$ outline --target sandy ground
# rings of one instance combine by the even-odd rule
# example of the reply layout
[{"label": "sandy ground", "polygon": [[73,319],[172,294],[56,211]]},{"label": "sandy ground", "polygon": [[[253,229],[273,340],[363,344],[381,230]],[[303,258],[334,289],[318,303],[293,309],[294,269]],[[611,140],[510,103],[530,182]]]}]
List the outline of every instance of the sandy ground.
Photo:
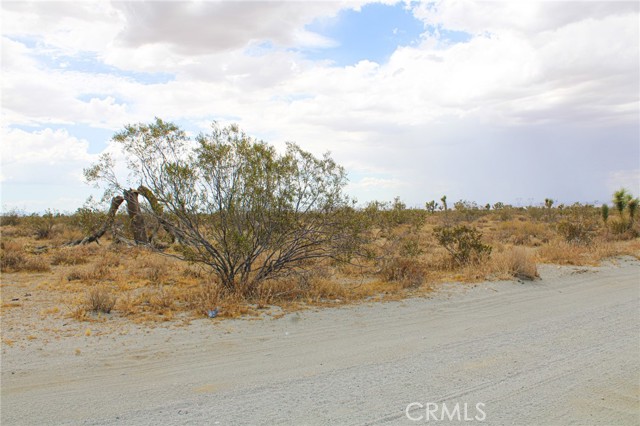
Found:
[{"label": "sandy ground", "polygon": [[300,312],[277,319],[247,320],[197,320],[188,326],[147,328],[133,325],[124,331],[100,334],[75,332],[44,342],[41,338],[14,346],[3,345],[1,365],[1,425],[70,424],[102,425],[113,424],[219,424],[223,425],[292,424],[388,425],[448,423],[451,412],[455,423],[538,425],[639,425],[640,417],[640,261],[625,258],[597,268],[543,266],[540,270],[542,279],[534,282],[495,282],[473,285],[449,284],[428,298]]}]

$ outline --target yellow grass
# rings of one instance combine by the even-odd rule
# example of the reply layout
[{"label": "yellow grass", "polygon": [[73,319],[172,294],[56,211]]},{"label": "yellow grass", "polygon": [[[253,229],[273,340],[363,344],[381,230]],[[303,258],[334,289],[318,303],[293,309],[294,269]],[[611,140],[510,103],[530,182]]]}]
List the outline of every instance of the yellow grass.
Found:
[{"label": "yellow grass", "polygon": [[[637,237],[623,240],[602,226],[588,246],[565,242],[556,232],[554,223],[529,218],[521,212],[508,214],[492,213],[480,216],[467,224],[483,231],[483,242],[493,247],[491,256],[463,266],[456,264],[446,250],[439,246],[433,235],[433,228],[449,220],[442,215],[429,215],[423,226],[399,225],[384,231],[378,230],[370,248],[374,256],[367,260],[355,260],[353,264],[343,265],[325,261],[310,265],[306,272],[259,283],[253,291],[232,292],[224,289],[206,267],[192,265],[145,249],[114,245],[106,238],[99,244],[63,248],[61,236],[78,236],[78,231],[56,224],[57,230],[52,240],[37,240],[19,225],[2,226],[1,267],[3,274],[16,274],[16,279],[3,280],[3,286],[15,286],[9,281],[36,282],[31,277],[39,277],[37,290],[46,295],[41,297],[36,313],[40,318],[55,315],[66,316],[77,321],[104,321],[114,316],[135,322],[150,322],[205,317],[208,310],[219,308],[219,318],[262,315],[275,305],[289,310],[312,306],[327,306],[381,299],[397,299],[430,291],[442,282],[459,281],[471,282],[488,279],[534,279],[537,275],[537,264],[544,263],[579,265],[596,264],[604,259],[625,254],[640,258],[640,241]],[[21,312],[25,300],[11,301],[4,299],[2,305],[3,316],[11,312]]]}]

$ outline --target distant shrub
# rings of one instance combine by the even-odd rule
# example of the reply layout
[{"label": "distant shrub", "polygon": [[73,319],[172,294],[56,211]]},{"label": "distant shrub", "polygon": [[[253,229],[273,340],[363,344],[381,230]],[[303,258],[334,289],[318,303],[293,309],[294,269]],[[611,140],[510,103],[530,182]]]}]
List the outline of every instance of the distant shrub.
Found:
[{"label": "distant shrub", "polygon": [[54,234],[55,219],[60,216],[59,213],[55,213],[51,210],[47,210],[42,216],[35,214],[27,217],[28,224],[36,239],[40,240],[45,239],[51,239]]},{"label": "distant shrub", "polygon": [[573,222],[569,220],[564,220],[557,224],[558,233],[564,238],[566,242],[580,244],[588,245],[592,240],[591,231],[584,223],[578,222]]},{"label": "distant shrub", "polygon": [[549,207],[542,207],[530,206],[526,208],[526,213],[529,217],[535,221],[540,221],[544,219],[548,221],[552,220],[555,215],[553,213],[555,212]]},{"label": "distant shrub", "polygon": [[0,226],[17,226],[20,224],[21,218],[23,215],[15,209],[13,209],[2,213],[0,216]]},{"label": "distant shrub", "polygon": [[438,204],[435,200],[431,200],[431,201],[425,203],[425,207],[426,211],[430,214],[434,214],[437,209],[439,205]]},{"label": "distant shrub", "polygon": [[508,221],[502,221],[497,226],[497,235],[501,241],[518,245],[531,245],[536,246],[549,241],[550,235],[550,231],[545,223],[530,221],[517,221],[512,220]]},{"label": "distant shrub", "polygon": [[391,226],[406,224],[410,225],[415,228],[418,228],[424,224],[426,213],[424,210],[416,209],[408,209],[405,203],[398,197],[396,197],[391,205],[391,208],[386,213],[388,224]]},{"label": "distant shrub", "polygon": [[464,200],[460,200],[454,203],[454,208],[458,219],[462,219],[468,221],[472,221],[484,214],[486,211],[481,208],[477,203],[469,201]]},{"label": "distant shrub", "polygon": [[92,206],[90,201],[84,207],[79,208],[73,216],[76,224],[82,231],[85,235],[90,235],[98,231],[107,219],[107,214],[96,206]]},{"label": "distant shrub", "polygon": [[455,262],[462,266],[474,262],[481,260],[482,258],[490,255],[492,248],[488,245],[481,243],[482,233],[475,228],[469,227],[465,225],[459,225],[457,226],[443,226],[434,228],[434,235],[439,244],[449,252]]}]

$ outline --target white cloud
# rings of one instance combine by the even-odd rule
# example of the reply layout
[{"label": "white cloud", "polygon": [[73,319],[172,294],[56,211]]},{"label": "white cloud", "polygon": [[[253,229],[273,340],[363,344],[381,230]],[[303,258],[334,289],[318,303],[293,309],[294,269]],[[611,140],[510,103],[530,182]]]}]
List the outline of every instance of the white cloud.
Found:
[{"label": "white cloud", "polygon": [[[216,119],[238,122],[249,132],[279,145],[291,139],[318,154],[329,150],[351,173],[362,177],[350,187],[381,199],[374,191],[400,191],[403,198],[430,199],[449,191],[477,199],[466,188],[482,192],[483,167],[467,159],[465,169],[459,166],[460,158],[471,154],[490,170],[494,157],[509,162],[499,151],[486,156],[482,151],[511,145],[497,141],[517,141],[511,154],[515,157],[537,143],[529,134],[537,131],[541,140],[562,140],[551,133],[557,129],[573,129],[566,138],[585,139],[603,129],[637,128],[639,108],[638,4],[632,3],[518,2],[502,3],[451,1],[420,5],[413,11],[426,23],[441,29],[466,31],[474,35],[468,42],[455,44],[425,35],[420,45],[398,48],[384,65],[364,61],[344,68],[307,60],[290,47],[326,47],[336,42],[304,29],[315,18],[335,16],[342,7],[359,8],[357,3],[299,2],[102,3],[94,12],[91,3],[71,3],[56,7],[43,3],[3,4],[3,35],[3,43],[2,116],[6,124],[81,123],[114,130],[129,122],[148,121],[155,116],[198,124]],[[145,84],[123,74],[74,70],[74,54],[87,52],[110,65],[126,71],[161,72],[175,75],[175,80],[160,84]],[[522,181],[518,191],[552,196],[553,178],[544,184]],[[638,132],[625,131],[620,147],[627,161],[636,153],[628,148]],[[20,142],[23,156],[14,161],[18,165],[43,148],[28,142]],[[576,164],[547,171],[557,179],[589,164]],[[55,143],[86,154],[86,150],[58,135]],[[66,55],[66,68],[44,60]],[[620,167],[633,169],[637,163],[598,171],[600,178]],[[582,196],[577,186],[567,186],[565,192]],[[25,140],[42,138],[41,133],[24,134]],[[497,174],[493,181],[506,179],[504,174]],[[509,192],[508,181],[498,189]],[[596,164],[601,158],[594,155],[589,161]],[[23,38],[39,40],[34,46]],[[563,151],[563,158],[570,159],[569,150]]]},{"label": "white cloud", "polygon": [[98,51],[109,47],[117,33],[121,32],[122,22],[122,16],[109,2],[95,1],[37,1],[33,2],[21,1],[3,1],[2,6],[2,33],[17,36],[35,37],[36,41],[41,44],[45,43],[49,49],[62,53],[72,54],[82,51]]},{"label": "white cloud", "polygon": [[[256,40],[261,40],[289,46],[299,42],[303,26],[317,17],[333,15],[349,3],[323,2],[222,2],[205,1],[188,3],[180,2],[141,2],[115,3],[123,14],[126,23],[117,40],[127,46],[138,47],[147,44],[164,43],[172,50],[186,55],[197,54],[205,54],[222,51],[239,49]],[[322,38],[316,35],[314,42]],[[312,36],[307,34],[305,42]]]},{"label": "white cloud", "polygon": [[2,161],[2,184],[10,183],[25,184],[38,184],[45,185],[52,182],[62,184],[77,183],[82,181],[82,169],[96,157],[88,153],[89,143],[85,140],[79,139],[71,135],[64,129],[54,130],[47,128],[33,132],[29,132],[18,129],[2,129],[2,142],[0,150]]},{"label": "white cloud", "polygon": [[535,35],[543,32],[557,29],[575,22],[590,19],[601,19],[614,15],[638,13],[639,7],[635,2],[581,1],[521,1],[517,0],[497,1],[450,0],[440,0],[433,2],[421,2],[414,9],[415,16],[421,19],[427,24],[448,30],[464,31],[475,35],[491,33],[517,32],[526,35]]}]

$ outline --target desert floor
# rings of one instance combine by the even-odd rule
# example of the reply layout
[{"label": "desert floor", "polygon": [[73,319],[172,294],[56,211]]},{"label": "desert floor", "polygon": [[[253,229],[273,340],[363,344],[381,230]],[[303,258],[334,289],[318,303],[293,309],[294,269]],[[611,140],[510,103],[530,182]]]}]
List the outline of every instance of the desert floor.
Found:
[{"label": "desert floor", "polygon": [[[2,344],[1,425],[64,424],[214,424],[233,425],[256,424],[426,424],[426,404],[437,404],[439,419],[443,403],[450,409],[467,404],[469,418],[480,415],[476,407],[480,403],[486,418],[461,423],[540,425],[581,424],[640,425],[640,261],[626,256],[596,267],[540,266],[541,279],[530,282],[509,281],[444,285],[427,297],[314,310],[250,319],[203,319],[184,324],[177,320],[156,326],[110,321],[80,322],[70,319],[30,328],[29,324],[3,323],[3,333],[34,333],[19,344]],[[21,288],[15,298],[43,297]]]}]

